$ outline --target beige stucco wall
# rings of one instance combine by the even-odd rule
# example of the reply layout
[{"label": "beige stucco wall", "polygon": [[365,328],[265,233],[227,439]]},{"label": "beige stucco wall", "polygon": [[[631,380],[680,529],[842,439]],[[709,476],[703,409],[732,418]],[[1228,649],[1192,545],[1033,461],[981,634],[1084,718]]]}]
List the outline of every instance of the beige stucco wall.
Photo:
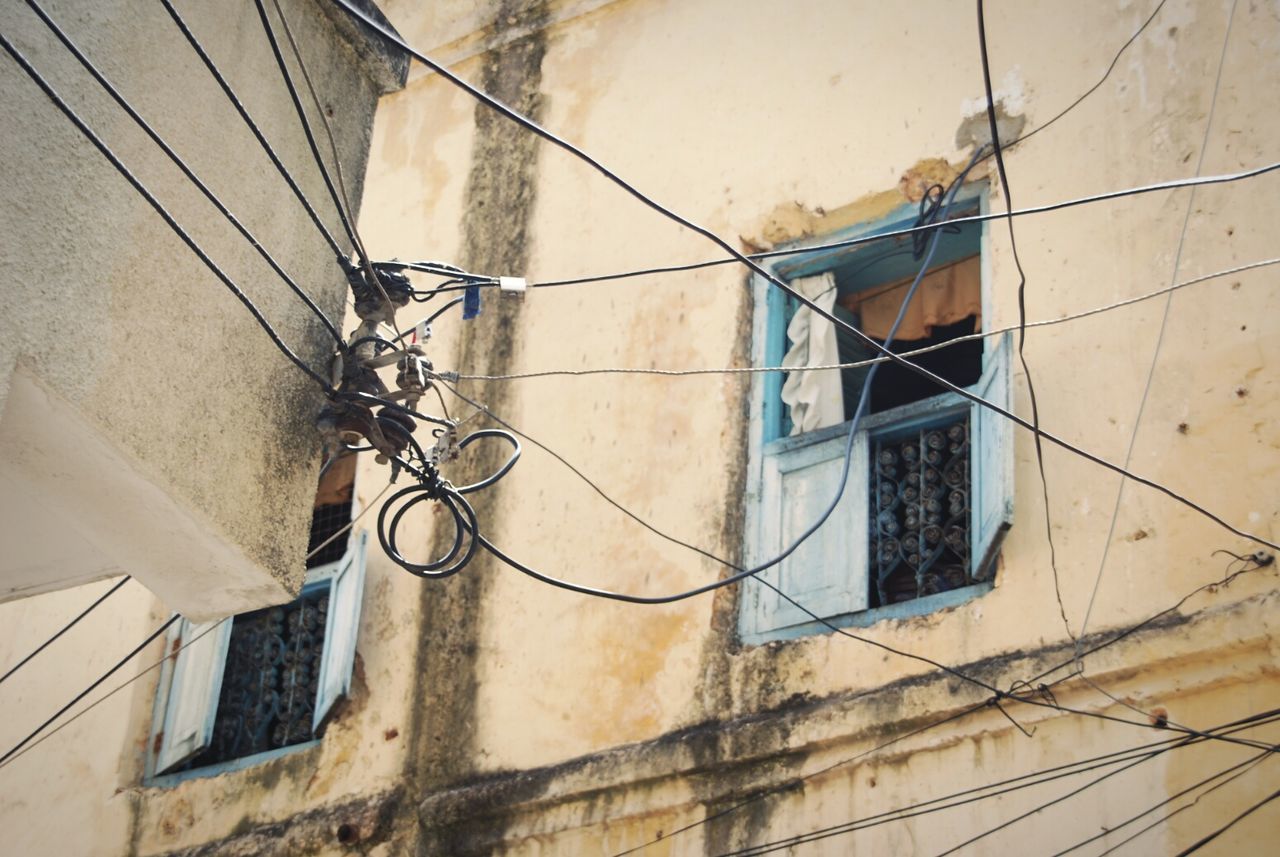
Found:
[{"label": "beige stucco wall", "polygon": [[[132,572],[175,607],[193,616],[215,616],[286,600],[299,586],[318,447],[310,424],[323,399],[316,385],[283,358],[246,310],[7,55],[0,72],[12,121],[4,123],[0,260],[7,308],[0,323],[0,407],[4,411],[5,535],[23,541],[34,525],[67,531],[87,542],[81,550],[9,557],[0,580],[0,596],[18,596],[111,573]],[[47,11],[330,317],[339,318],[346,284],[331,251],[162,6],[124,0],[109,3],[49,2]],[[299,299],[100,88],[24,4],[9,4],[0,19],[4,32],[260,309],[282,338],[311,366],[323,369],[334,344]],[[252,4],[177,3],[181,12],[332,231],[342,234]],[[321,94],[335,109],[338,145],[355,194],[359,194],[373,108],[390,75],[373,55],[364,58],[317,4],[299,2],[284,4]],[[207,558],[204,570],[191,568],[183,546]],[[9,398],[14,378],[21,379],[26,405]]]},{"label": "beige stucco wall", "polygon": [[[615,2],[566,15],[567,4],[510,4],[467,13],[517,29],[531,19],[551,20],[537,84],[539,119],[665,204],[734,241],[759,246],[831,230],[884,213],[901,176],[926,158],[963,162],[954,136],[982,93],[973,9],[939,2],[911,12],[889,5]],[[557,592],[483,559],[423,598],[455,604],[469,631],[440,631],[441,641],[462,638],[477,651],[475,680],[423,689],[424,706],[465,713],[468,749],[420,761],[448,782],[536,767],[555,783],[560,762],[811,699],[850,699],[934,669],[830,635],[739,651],[734,644],[732,595],[657,608],[620,605]],[[734,379],[605,376],[466,385],[467,392],[570,459],[614,498],[664,531],[728,557],[738,552],[747,386]],[[1274,538],[1272,389],[1274,271],[1260,270],[1195,286],[1176,295],[1131,466],[1266,539]],[[1230,3],[1170,3],[1095,95],[1053,128],[1007,156],[1016,205],[1023,207],[1195,173]],[[698,368],[744,364],[751,309],[741,269],[720,269],[534,292],[522,308],[463,328],[458,365],[434,352],[438,367],[472,372],[601,367]],[[484,220],[467,195],[479,175],[512,176],[511,164],[475,161],[485,150],[470,101],[436,76],[418,75],[379,112],[369,193],[364,224],[383,252],[470,262],[466,223]],[[713,580],[720,568],[656,538],[613,510],[555,461],[531,448],[485,513],[492,539],[546,572],[597,586],[658,595]],[[1019,220],[1016,228],[1033,321],[1098,306],[1169,284],[1190,192],[1184,189]],[[950,664],[982,664],[1003,687],[1026,673],[1001,659],[1064,642],[1048,560],[1039,480],[1030,435],[1017,434],[1016,516],[993,593],[937,615],[872,625],[866,638]],[[533,238],[526,269],[484,271],[552,279],[717,257],[716,248],[648,211],[566,153],[543,145],[525,215]],[[1164,305],[1157,301],[1029,334],[1026,348],[1046,428],[1108,459],[1123,460]],[[1087,8],[1047,4],[991,9],[988,26],[996,83],[1008,109],[1037,127],[1093,84],[1150,9],[1101,2]],[[1148,489],[1128,486],[1088,631],[1098,632],[1138,621],[1222,574],[1227,562],[1211,550],[1256,548]],[[1207,175],[1268,162],[1279,29],[1274,6],[1239,6],[1202,169]],[[1046,466],[1063,601],[1073,631],[1079,631],[1099,564],[1119,479],[1050,446]],[[1275,242],[1266,179],[1197,191],[1176,280],[1271,256]],[[520,817],[510,832],[540,830],[509,853],[596,851],[604,820],[636,814],[648,836],[678,820],[645,817],[663,802],[706,804],[697,787],[678,777],[628,803],[620,784],[574,818]],[[390,2],[387,15],[420,45],[446,57],[505,40],[488,30],[455,38],[443,14]],[[992,327],[1016,322],[1016,276],[1003,223],[990,227]],[[1042,735],[1061,757],[1124,739],[1124,727],[1086,722]],[[1267,571],[1189,604],[1190,609],[1241,605],[1255,618],[1275,580]],[[492,91],[520,41],[453,67]],[[1233,633],[1196,632],[1185,656],[1215,676]],[[424,820],[501,812],[478,790],[460,789],[449,812],[428,800]],[[941,712],[977,694],[934,679],[920,710]],[[1151,662],[1167,644],[1155,633],[1096,675]],[[1188,721],[1217,722],[1195,697],[1151,696]],[[820,747],[852,726],[836,723],[828,733],[762,743],[776,751]],[[1011,745],[1024,739],[999,717],[957,728],[957,735],[995,733]],[[982,769],[984,781],[1022,769],[996,752]],[[1029,414],[1025,378],[1015,373],[1015,408]],[[634,758],[615,774],[618,783],[646,776]],[[972,814],[949,831],[980,830],[989,816]],[[1149,780],[1139,799],[1165,792],[1173,778]],[[1167,675],[1171,695],[1180,663],[1160,661]],[[1079,703],[1097,709],[1104,699],[1080,690]],[[1267,654],[1254,680],[1273,682]],[[701,844],[674,844],[670,853],[700,853]],[[580,840],[553,838],[581,822]]]},{"label": "beige stucco wall", "polygon": [[[318,747],[253,768],[164,788],[141,785],[139,760],[152,702],[142,681],[126,705],[82,718],[117,730],[125,749],[66,730],[0,773],[109,836],[99,854],[218,850],[234,853],[598,854],[660,840],[641,854],[717,854],[1169,736],[1169,732],[1005,702],[1030,738],[991,708],[877,751],[876,746],[963,711],[985,695],[936,669],[832,634],[750,648],[738,645],[733,592],[662,607],[620,606],[533,583],[483,557],[448,582],[419,582],[372,551],[362,619],[358,692]],[[906,15],[893,4],[678,2],[384,4],[388,17],[407,38],[603,160],[657,199],[745,247],[795,240],[879,216],[898,202],[898,179],[926,158],[963,162],[954,136],[982,91],[972,7],[937,1]],[[717,257],[716,249],[647,210],[572,159],[476,112],[471,99],[421,69],[379,106],[360,227],[374,256],[441,259],[536,281]],[[464,391],[569,459],[619,502],[662,530],[731,559],[741,554],[749,383],[714,375],[678,379],[616,376],[464,384]],[[1275,537],[1275,269],[1263,269],[1190,287],[1175,295],[1132,466],[1268,540]],[[747,365],[753,307],[743,271],[727,268],[533,292],[518,309],[489,296],[480,320],[438,322],[430,354],[438,369],[493,373],[611,366],[683,369]],[[1006,156],[1018,208],[1194,174],[1230,3],[1171,0],[1102,87],[1064,120]],[[1088,677],[1112,695],[1201,729],[1276,706],[1275,567],[1198,595],[1170,618],[1085,662]],[[715,579],[721,568],[660,540],[614,510],[549,456],[528,444],[518,467],[496,488],[475,497],[485,532],[507,551],[556,576],[630,592],[664,594]],[[1070,657],[1050,574],[1039,476],[1029,434],[1017,434],[1016,513],[992,593],[944,612],[862,628],[861,637],[961,668],[1002,688]],[[1169,284],[1189,194],[1185,189],[1021,219],[1015,224],[1033,321],[1106,304]],[[1028,334],[1026,351],[1046,428],[1111,460],[1124,458],[1163,306],[1157,300]],[[994,74],[1007,108],[1035,128],[1091,86],[1150,9],[1100,1],[991,7],[988,28]],[[1167,607],[1228,567],[1214,549],[1257,549],[1157,494],[1129,485],[1088,632],[1109,634]],[[1171,752],[983,841],[989,850],[1048,854],[1140,811],[1252,751],[1216,743]],[[1273,81],[1280,29],[1275,6],[1239,4],[1202,171],[1207,175],[1265,163],[1280,113]],[[1062,596],[1072,631],[1080,632],[1116,495],[1116,477],[1049,446],[1045,460]],[[1197,191],[1178,270],[1179,280],[1273,255],[1275,176]],[[813,844],[805,853],[936,853],[1086,782],[1090,775]],[[1267,762],[1139,840],[1150,854],[1181,848],[1276,788]],[[992,327],[1016,321],[1016,276],[1003,223],[989,227]],[[1060,705],[1141,722],[1146,719],[1076,679],[1053,687]],[[742,798],[856,757],[796,790],[676,835]],[[1264,853],[1273,824],[1263,810],[1220,841],[1225,852]],[[89,752],[96,792],[76,795],[58,772]],[[408,521],[419,559],[440,539],[427,512]],[[382,488],[386,470],[364,461],[357,485],[366,504]],[[42,604],[45,625],[92,594]],[[1015,372],[1015,410],[1029,414],[1025,377]],[[356,825],[360,843],[338,841],[340,824]],[[1269,744],[1279,737],[1273,725],[1247,734]],[[43,704],[57,694],[45,687],[24,698]],[[47,829],[35,845],[72,841]]]}]

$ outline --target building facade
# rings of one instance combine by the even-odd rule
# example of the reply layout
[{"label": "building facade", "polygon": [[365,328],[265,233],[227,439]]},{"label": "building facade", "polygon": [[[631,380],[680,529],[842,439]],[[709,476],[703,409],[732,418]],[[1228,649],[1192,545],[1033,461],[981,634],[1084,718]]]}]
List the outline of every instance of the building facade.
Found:
[{"label": "building facade", "polygon": [[[526,436],[519,464],[498,484],[470,496],[486,539],[540,573],[583,586],[650,598],[687,592],[775,558],[832,507],[825,524],[758,578],[667,604],[634,604],[573,593],[530,578],[483,551],[455,577],[425,582],[402,571],[377,548],[376,517],[390,472],[371,459],[327,473],[314,507],[312,550],[341,522],[371,510],[314,563],[300,602],[231,623],[223,648],[190,646],[185,669],[157,643],[137,663],[163,665],[1,769],[6,819],[57,805],[76,824],[24,828],[21,850],[116,854],[872,854],[1180,852],[1275,792],[1275,599],[1276,354],[1273,173],[1135,193],[1002,219],[996,215],[1189,178],[1237,175],[1272,163],[1280,16],[1274,6],[1224,0],[989,6],[984,28],[1005,171],[982,149],[992,141],[975,13],[967,4],[798,4],[616,0],[415,4],[388,0],[381,8],[403,39],[466,80],[586,151],[649,196],[758,258],[765,274],[722,262],[725,252],[419,64],[377,107],[359,228],[375,259],[442,260],[480,274],[528,279],[523,300],[483,290],[479,316],[441,315],[426,351],[465,400],[442,390],[453,417],[482,427],[475,401]],[[97,611],[49,652],[15,705],[51,710],[95,673],[74,660],[96,640],[139,639],[171,606],[138,591],[132,604]],[[399,535],[415,562],[445,553],[455,534],[448,517],[418,507]],[[1212,842],[1221,852],[1268,853],[1277,809],[1265,803]],[[271,651],[275,733],[244,738],[254,714],[231,698],[267,673],[253,652]],[[458,486],[497,469],[505,452],[476,443],[445,474]],[[38,597],[45,634],[97,589]],[[872,360],[886,340],[936,377]],[[41,639],[25,626],[6,663]],[[668,266],[686,269],[559,284]]]}]

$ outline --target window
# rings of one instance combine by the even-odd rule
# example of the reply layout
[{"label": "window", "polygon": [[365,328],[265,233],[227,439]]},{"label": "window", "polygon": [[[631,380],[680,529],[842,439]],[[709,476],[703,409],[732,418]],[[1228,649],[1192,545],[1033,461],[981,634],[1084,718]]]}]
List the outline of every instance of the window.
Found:
[{"label": "window", "polygon": [[349,691],[363,585],[366,533],[352,540],[346,531],[321,547],[352,520],[354,457],[338,462],[321,483],[313,516],[307,576],[300,596],[291,603],[235,616],[232,621],[197,624],[184,619],[171,628],[167,650],[178,654],[165,662],[158,690],[148,770],[155,774],[179,774],[194,770],[214,772],[265,758],[318,737],[335,703]]},{"label": "window", "polygon": [[[842,500],[826,524],[780,564],[759,575],[836,626],[868,624],[882,617],[922,614],[987,590],[1001,538],[1012,519],[1012,438],[1006,420],[894,364],[884,364],[875,377],[853,447],[849,479]],[[779,554],[819,517],[838,489],[849,426],[869,369],[757,375],[753,390],[746,552],[751,566]],[[938,346],[912,359],[960,387],[1007,408],[1009,392],[1009,337],[962,339],[981,330],[988,317],[980,223],[947,228],[891,347],[897,353]],[[884,342],[920,261],[909,237],[786,257],[773,271],[803,294],[879,342]],[[755,356],[759,364],[794,366],[854,363],[876,355],[856,337],[838,329],[759,277],[755,279]],[[748,584],[743,590],[739,631],[744,642],[757,643],[824,631],[824,626],[762,584]],[[883,220],[823,239],[822,243],[913,226],[917,211],[908,205]],[[961,191],[952,215],[976,214],[982,202],[979,190]]]}]

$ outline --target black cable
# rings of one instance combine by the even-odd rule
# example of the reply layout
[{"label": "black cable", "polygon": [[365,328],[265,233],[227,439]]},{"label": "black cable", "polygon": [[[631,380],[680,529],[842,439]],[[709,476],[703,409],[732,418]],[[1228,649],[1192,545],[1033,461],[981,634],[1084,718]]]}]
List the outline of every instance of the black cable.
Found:
[{"label": "black cable", "polygon": [[372,344],[376,353],[387,350],[396,350],[396,340],[389,340],[377,335],[370,335],[357,338],[348,344],[348,348],[352,350],[366,344]]},{"label": "black cable", "polygon": [[1248,559],[1255,564],[1251,567],[1245,566],[1221,580],[1215,580],[1197,587],[1185,595],[1174,604],[1125,629],[1116,635],[1057,664],[1026,680],[1028,684],[1033,684],[1059,670],[1076,663],[1081,659],[1104,649],[1119,642],[1158,620],[1164,616],[1177,611],[1184,603],[1203,591],[1214,588],[1227,586],[1240,575],[1254,572],[1270,566],[1275,562],[1273,557],[1264,555],[1260,558],[1254,557]]},{"label": "black cable", "polygon": [[[845,491],[852,463],[852,452],[859,425],[868,404],[871,385],[880,363],[872,366],[864,380],[862,393],[847,432],[841,475],[835,495],[819,516],[781,554],[750,568],[740,569],[725,577],[686,591],[665,596],[636,596],[582,585],[558,579],[538,571],[511,557],[478,532],[473,533],[474,539],[497,558],[514,569],[542,582],[577,593],[630,603],[654,605],[677,602],[740,582],[782,562],[823,526],[838,505]],[[936,230],[929,251],[906,294],[886,342],[891,344],[914,294],[930,265],[943,232]],[[947,205],[951,204],[975,158],[962,174],[953,182]],[[987,690],[998,692],[995,688],[973,679]],[[937,668],[951,669],[932,661],[927,661]]]},{"label": "black cable", "polygon": [[1245,818],[1268,803],[1280,797],[1280,788],[1270,795],[1249,807],[1226,824],[1218,828],[1192,845],[1178,853],[1175,857],[1186,857],[1208,844]]},{"label": "black cable", "polygon": [[[419,327],[425,325],[429,325],[451,308],[464,302],[465,297],[459,297],[449,301],[430,315],[420,320],[388,340],[378,336],[364,337],[356,342],[374,341],[390,348],[394,348]],[[352,343],[351,347],[355,347],[357,343]]]},{"label": "black cable", "polygon": [[[1168,739],[1115,751],[1012,777],[838,824],[720,854],[717,857],[753,857],[841,835],[968,805],[1057,780],[1131,761],[1144,762],[1168,751],[1201,743],[1208,738],[1194,737],[1179,739]],[[1210,731],[1214,733],[1232,733],[1269,724],[1280,718],[1280,709],[1274,709],[1248,718],[1216,727]],[[1268,749],[1260,756],[1265,756],[1273,752]],[[1119,828],[1113,827],[1101,835]]]},{"label": "black cable", "polygon": [[986,111],[998,176],[1005,195],[1006,219],[1011,252],[1019,280],[1017,291],[1018,325],[1018,355],[1023,371],[1028,393],[1037,464],[1042,488],[1046,536],[1055,595],[1066,635],[1075,643],[1076,639],[1070,628],[1063,602],[1052,525],[1051,508],[1040,428],[1039,406],[1031,371],[1025,356],[1026,328],[1026,277],[1020,261],[1012,218],[1013,200],[1005,166],[997,122],[989,62],[984,16],[984,0],[977,0],[977,24],[984,90],[987,101]]},{"label": "black cable", "polygon": [[606,502],[641,526],[668,542],[687,549],[728,568],[740,571],[740,567],[710,552],[663,532],[612,498],[594,481],[559,453],[500,417],[482,404],[466,396],[450,385],[437,378],[434,382],[448,390],[455,396],[485,414],[496,423],[548,454],[576,476]]},{"label": "black cable", "polygon": [[[305,111],[266,11],[262,0],[254,0],[263,28],[276,64],[285,83],[291,100],[298,115],[308,145],[345,232],[352,245],[358,250],[360,245],[353,223],[350,221],[343,202],[325,166]],[[367,263],[367,259],[361,259]]]},{"label": "black cable", "polygon": [[512,452],[508,460],[489,476],[468,485],[451,488],[456,494],[463,495],[475,492],[491,486],[501,479],[514,467],[522,453],[522,449],[518,440],[511,434],[505,431],[490,429],[482,429],[468,435],[457,443],[457,448],[459,452],[476,441],[489,437],[497,438],[505,441],[513,447]]},{"label": "black cable", "polygon": [[1175,793],[1117,824],[1111,824],[1103,828],[1102,831],[1052,855],[1052,857],[1061,857],[1118,831],[1151,813],[1187,794],[1206,785],[1215,780],[1238,771],[1244,773],[1240,769],[1250,767],[1274,754],[1274,750],[1268,749],[1254,756],[1216,772]]},{"label": "black cable", "polygon": [[142,116],[89,59],[35,0],[26,0],[27,4],[79,63],[111,97],[118,105],[240,234],[320,321],[341,350],[345,350],[345,343],[339,331],[315,302],[281,266],[256,238]]},{"label": "black cable", "polygon": [[[1053,212],[1079,206],[1155,192],[1207,185],[1227,183],[1253,178],[1280,169],[1280,161],[1240,172],[1167,181],[1082,197],[1006,212],[991,212],[954,218],[946,222],[948,226],[959,226],[1013,217],[1020,217]],[[529,283],[529,288],[540,288],[587,284],[661,274],[685,272],[738,263],[739,259],[731,257],[680,265],[662,266],[617,273]],[[908,236],[935,228],[931,226],[914,226],[837,241],[750,254],[748,258],[758,261],[853,247],[887,239]]]},{"label": "black cable", "polygon": [[961,710],[948,716],[892,738],[856,755],[770,788],[755,792],[741,801],[670,832],[655,839],[614,854],[610,857],[626,857],[659,842],[709,823],[766,798],[801,787],[807,781],[881,751],[910,738],[955,721],[987,707],[984,703]]},{"label": "black cable", "polygon": [[[1221,740],[1231,740],[1227,736],[1201,732],[1183,739],[1166,749],[1157,752],[1148,757],[1131,763],[1119,769],[1096,778],[1083,786],[1040,805],[981,833],[935,856],[945,857],[986,837],[1043,810],[1063,802],[1108,779],[1171,749],[1192,743],[1196,737],[1209,737]],[[1272,752],[1275,748],[1270,746],[1267,752]],[[1237,741],[1234,743],[1247,743]]]},{"label": "black cable", "polygon": [[[73,706],[122,668],[134,657],[142,651],[153,641],[164,633],[179,617],[176,613],[129,653],[106,672],[45,721],[26,737],[0,757],[0,764],[2,764],[25,746]],[[13,51],[6,38],[0,34],[0,41],[6,48]]]},{"label": "black cable", "polygon": [[[1162,750],[1150,754],[1091,780],[1085,784],[988,829],[936,855],[935,857],[946,857],[1022,820],[1070,799],[1110,779],[1168,751]],[[1174,746],[1185,746],[1192,739],[1185,739]]]},{"label": "black cable", "polygon": [[1166,822],[1174,816],[1194,807],[1207,795],[1227,785],[1242,776],[1248,773],[1265,759],[1265,757],[1251,762],[1244,770],[1240,771],[1222,782],[1217,784],[1198,795],[1191,801],[1169,812],[1117,843],[1100,852],[1094,857],[1105,857],[1138,838],[1150,830]]},{"label": "black cable", "polygon": [[[387,500],[380,511],[377,525],[379,540],[383,550],[392,561],[415,576],[431,579],[442,579],[455,574],[471,561],[479,543],[477,538],[478,524],[474,510],[467,500],[455,491],[427,482],[429,484],[408,486]],[[427,501],[438,501],[451,513],[455,527],[454,540],[450,549],[438,559],[425,563],[413,563],[399,552],[396,533],[403,515],[416,504]],[[402,499],[408,501],[392,516],[389,526],[386,519],[391,508]],[[467,547],[463,552],[464,537]]]},{"label": "black cable", "polygon": [[345,257],[345,252],[322,221],[309,200],[282,162],[276,152],[215,64],[169,0],[160,0],[172,19],[199,57],[288,186],[301,204],[336,256]]},{"label": "black cable", "polygon": [[98,136],[63,99],[6,37],[0,34],[0,45],[86,138],[152,207],[175,233],[251,313],[255,320],[285,357],[314,381],[327,393],[334,392],[328,380],[311,368],[287,346],[255,305],[230,277],[219,267],[177,222],[169,212]]},{"label": "black cable", "polygon": [[[583,150],[557,136],[500,101],[475,87],[408,45],[396,34],[346,0],[333,1],[389,42],[430,68],[443,78],[508,119],[581,160],[637,200],[668,219],[697,233],[726,251],[737,261],[823,318],[850,333],[866,345],[914,374],[1008,419],[1026,430],[1096,464],[1156,490],[1206,517],[1238,536],[1280,551],[1280,545],[1237,528],[1199,504],[1150,479],[1131,473],[1122,467],[1086,451],[1063,439],[1037,428],[1026,420],[984,399],[886,348],[879,342],[833,314],[824,310],[710,230],[667,208],[643,193]],[[1278,163],[1261,169],[1257,174],[1279,168]],[[937,224],[923,228],[940,229]]]},{"label": "black cable", "polygon": [[[379,542],[384,551],[393,562],[416,576],[432,579],[441,579],[455,574],[471,561],[480,542],[477,537],[479,525],[473,508],[463,495],[490,487],[504,477],[517,463],[522,451],[519,441],[509,432],[492,429],[483,429],[470,434],[457,443],[456,449],[459,453],[475,442],[489,437],[505,441],[512,446],[512,454],[496,471],[472,484],[456,487],[441,479],[435,465],[426,463],[421,471],[408,467],[420,480],[420,484],[406,487],[387,500],[380,511],[377,524]],[[452,546],[444,555],[427,563],[415,563],[405,558],[399,549],[397,532],[404,515],[415,505],[429,501],[438,501],[451,513],[455,529]],[[392,514],[388,524],[388,516],[395,505],[401,501],[405,504]],[[416,447],[420,459],[424,458],[420,448]]]},{"label": "black cable", "polygon": [[2,683],[78,623],[133,578],[126,575],[69,622],[0,677],[0,683]]},{"label": "black cable", "polygon": [[414,328],[421,324],[430,324],[438,318],[445,312],[452,307],[460,304],[465,301],[465,297],[459,297],[451,300],[446,303],[429,316],[419,323],[414,325]]},{"label": "black cable", "polygon": [[[675,270],[691,270],[695,267],[704,267],[735,262],[745,263],[767,279],[773,279],[764,271],[751,264],[749,259],[716,235],[669,210],[641,192],[580,148],[550,132],[522,114],[468,83],[421,52],[412,49],[396,32],[392,31],[347,0],[333,0],[350,15],[363,22],[386,41],[397,47],[467,94],[524,128],[583,161],[640,202],[672,220],[711,240],[730,254],[731,258],[689,266],[681,266],[632,272],[624,275],[612,275],[605,278],[589,278],[572,280],[572,284],[603,279],[619,279],[623,276],[637,276],[651,272],[663,272]],[[757,253],[749,258],[755,259],[789,255],[799,252],[811,252],[813,248],[807,248],[800,251],[775,251],[771,253]],[[1059,115],[1044,127],[1060,118],[1101,85],[1101,80]],[[1148,20],[1121,49],[1112,62],[1112,68],[1121,55],[1152,20]],[[561,280],[556,285],[569,285],[571,280]],[[852,246],[845,243],[835,243],[831,247]],[[992,215],[982,219],[994,219],[1003,215]],[[1108,67],[1103,82],[1111,71]],[[883,238],[889,235],[878,235]]]},{"label": "black cable", "polygon": [[1073,110],[1103,85],[1117,65],[1120,59],[1126,51],[1140,36],[1158,15],[1168,0],[1161,0],[1141,25],[1120,48],[1099,80],[1064,109],[1041,125],[1005,144],[1006,150],[1027,140],[1033,136],[1049,127]]},{"label": "black cable", "polygon": [[[1040,700],[1034,696],[1004,691],[989,683],[927,657],[898,649],[868,638],[862,637],[834,625],[780,590],[770,586],[799,609],[840,635],[871,645],[893,654],[927,664],[991,693],[992,697],[980,704],[998,707],[1001,700],[1010,700],[1067,713],[1144,728],[1155,728],[1151,724],[1097,712],[1086,711]],[[598,589],[558,579],[545,574],[512,558],[481,534],[477,534],[479,544],[507,565],[541,582],[582,594],[630,603],[651,604],[670,603],[692,597],[734,582],[747,575],[748,569],[695,589],[669,596],[649,597],[635,596]],[[513,432],[546,450],[569,467],[615,507],[663,538],[691,549],[732,569],[741,568],[701,549],[686,544],[661,532],[618,504],[555,453],[499,418],[486,408],[445,385],[453,393],[484,412]],[[1192,736],[1204,737],[1206,733],[1184,726],[1168,724],[1165,728]],[[1253,743],[1226,738],[1218,738],[1225,741],[1255,747]],[[1000,708],[1001,712],[1017,726],[1016,721]],[[1030,687],[1030,681],[1016,683]]]}]

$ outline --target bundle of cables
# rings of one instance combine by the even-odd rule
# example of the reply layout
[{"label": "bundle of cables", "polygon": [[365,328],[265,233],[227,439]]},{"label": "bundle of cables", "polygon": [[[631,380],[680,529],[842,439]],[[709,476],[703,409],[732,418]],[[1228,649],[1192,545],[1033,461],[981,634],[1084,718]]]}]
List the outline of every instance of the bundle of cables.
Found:
[{"label": "bundle of cables", "polygon": [[[520,443],[512,433],[498,429],[482,429],[467,435],[453,447],[459,452],[483,438],[496,438],[506,441],[512,448],[511,454],[504,464],[487,477],[467,485],[456,487],[441,477],[438,464],[430,460],[423,460],[421,468],[398,458],[395,463],[416,477],[420,482],[400,490],[385,502],[379,514],[377,527],[379,541],[384,551],[395,563],[416,576],[431,579],[441,579],[455,574],[469,563],[481,542],[477,515],[465,495],[490,487],[501,479],[514,467],[521,453]],[[398,545],[397,532],[407,512],[419,504],[428,501],[438,502],[451,514],[454,526],[454,535],[451,547],[440,558],[424,563],[416,563],[404,557]]]}]

